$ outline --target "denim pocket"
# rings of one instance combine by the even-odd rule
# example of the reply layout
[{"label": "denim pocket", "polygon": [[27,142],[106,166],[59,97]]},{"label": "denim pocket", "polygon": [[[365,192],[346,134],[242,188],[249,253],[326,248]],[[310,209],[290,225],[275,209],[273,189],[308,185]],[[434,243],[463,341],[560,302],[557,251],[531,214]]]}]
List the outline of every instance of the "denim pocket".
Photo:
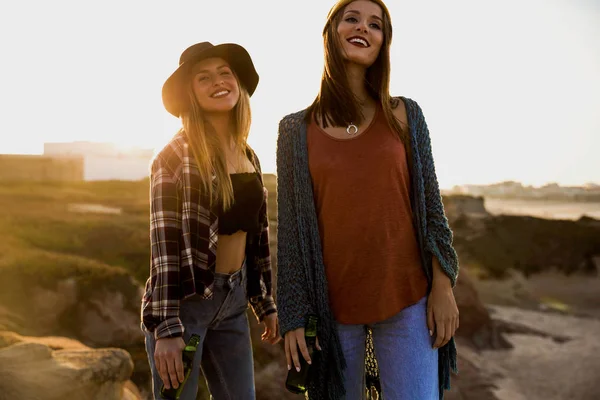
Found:
[{"label": "denim pocket", "polygon": [[205,328],[209,326],[214,319],[222,304],[224,299],[220,291],[216,290],[214,291],[212,299],[204,299],[198,295],[194,295],[182,301],[180,305],[180,318],[187,330],[194,328]]}]

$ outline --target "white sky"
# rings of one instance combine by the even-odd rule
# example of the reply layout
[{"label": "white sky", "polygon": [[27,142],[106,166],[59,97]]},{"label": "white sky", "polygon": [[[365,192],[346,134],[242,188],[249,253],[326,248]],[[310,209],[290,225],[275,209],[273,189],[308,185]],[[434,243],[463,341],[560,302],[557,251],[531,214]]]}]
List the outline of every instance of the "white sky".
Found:
[{"label": "white sky", "polygon": [[[198,41],[235,42],[249,49],[261,78],[252,102],[254,123],[249,141],[259,154],[265,172],[275,172],[275,150],[278,121],[286,114],[307,107],[317,94],[323,63],[321,29],[333,0],[180,1],[132,0],[76,1],[24,1],[1,2],[0,12],[0,153],[41,153],[44,142],[80,140],[114,142],[120,145],[159,148],[176,131],[180,122],[163,110],[160,93],[163,82],[176,67],[181,50]],[[453,0],[388,0],[394,26],[392,49],[392,93],[416,99],[423,108],[430,128],[439,180],[444,189],[456,184],[517,180],[534,186],[554,181],[566,185],[600,181],[600,2],[596,0]]]}]

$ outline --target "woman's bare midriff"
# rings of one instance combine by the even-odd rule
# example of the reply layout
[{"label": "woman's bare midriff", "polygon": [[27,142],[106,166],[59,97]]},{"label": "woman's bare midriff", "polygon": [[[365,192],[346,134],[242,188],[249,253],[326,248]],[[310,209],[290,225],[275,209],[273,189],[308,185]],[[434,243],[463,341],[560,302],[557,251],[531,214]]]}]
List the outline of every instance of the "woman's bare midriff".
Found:
[{"label": "woman's bare midriff", "polygon": [[216,263],[216,273],[230,274],[240,269],[245,257],[246,242],[247,232],[239,231],[231,235],[219,235],[218,240]]}]

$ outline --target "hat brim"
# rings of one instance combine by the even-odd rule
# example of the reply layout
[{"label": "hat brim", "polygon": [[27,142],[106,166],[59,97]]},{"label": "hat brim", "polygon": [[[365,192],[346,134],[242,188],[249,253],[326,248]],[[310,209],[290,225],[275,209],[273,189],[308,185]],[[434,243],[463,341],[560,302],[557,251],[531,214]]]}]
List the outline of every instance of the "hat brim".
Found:
[{"label": "hat brim", "polygon": [[192,66],[205,59],[218,57],[227,61],[238,78],[239,82],[244,86],[250,96],[253,94],[258,84],[259,78],[249,53],[241,46],[233,43],[227,43],[214,46],[201,52],[191,59],[184,62],[174,71],[164,84],[162,90],[162,98],[165,109],[173,115],[179,118],[184,110],[187,108],[188,101],[186,96],[185,87],[186,82],[189,77],[189,73]]}]

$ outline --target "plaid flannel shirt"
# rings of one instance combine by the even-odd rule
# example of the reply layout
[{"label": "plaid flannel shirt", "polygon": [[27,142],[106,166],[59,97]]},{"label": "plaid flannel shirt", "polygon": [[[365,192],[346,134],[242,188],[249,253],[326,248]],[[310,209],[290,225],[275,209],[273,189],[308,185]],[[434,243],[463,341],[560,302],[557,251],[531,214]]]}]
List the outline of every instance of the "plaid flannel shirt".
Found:
[{"label": "plaid flannel shirt", "polygon": [[[208,194],[202,191],[199,173],[184,135],[181,131],[165,146],[152,162],[150,177],[150,235],[151,249],[150,276],[146,283],[142,304],[142,322],[145,328],[154,333],[156,338],[181,336],[184,328],[179,317],[180,301],[197,293],[210,302],[212,298],[218,239],[218,216],[210,207]],[[249,301],[257,318],[260,322],[267,315],[276,311],[272,294],[267,205],[267,191],[264,187],[265,198],[260,211],[260,219],[263,223],[260,234],[248,234],[246,249],[247,290]],[[260,165],[255,153],[249,149],[248,157],[253,163],[262,181]],[[213,188],[217,178],[213,177]]]}]

